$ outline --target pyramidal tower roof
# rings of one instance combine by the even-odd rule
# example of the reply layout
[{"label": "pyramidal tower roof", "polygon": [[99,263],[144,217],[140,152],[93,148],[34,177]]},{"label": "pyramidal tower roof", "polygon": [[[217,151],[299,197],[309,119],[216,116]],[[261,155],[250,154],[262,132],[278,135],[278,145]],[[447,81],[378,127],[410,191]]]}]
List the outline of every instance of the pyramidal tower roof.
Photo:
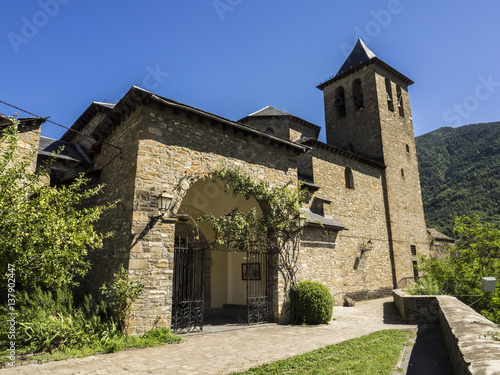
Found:
[{"label": "pyramidal tower roof", "polygon": [[357,43],[336,75],[330,78],[326,81],[317,86],[317,88],[322,89],[332,83],[348,75],[354,71],[368,64],[376,64],[403,81],[408,86],[414,83],[413,81],[389,65],[378,58],[364,43],[361,39],[358,39]]},{"label": "pyramidal tower roof", "polygon": [[354,48],[340,69],[337,73],[337,75],[340,75],[376,57],[374,53],[367,47],[361,39],[358,40]]}]

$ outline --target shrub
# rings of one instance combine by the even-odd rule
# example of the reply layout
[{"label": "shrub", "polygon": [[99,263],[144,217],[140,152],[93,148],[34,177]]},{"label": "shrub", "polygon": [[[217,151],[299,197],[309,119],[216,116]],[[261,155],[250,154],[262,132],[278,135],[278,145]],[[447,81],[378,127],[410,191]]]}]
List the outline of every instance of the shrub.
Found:
[{"label": "shrub", "polygon": [[130,317],[134,301],[142,294],[145,285],[139,280],[130,280],[129,277],[128,271],[121,266],[117,273],[114,274],[114,278],[112,284],[105,283],[100,289],[101,293],[106,297],[110,299],[109,306],[114,315],[118,320],[123,333],[128,340],[129,335]]},{"label": "shrub", "polygon": [[300,324],[324,324],[329,322],[332,317],[334,303],[333,298],[326,286],[318,282],[308,281],[304,281],[298,283],[292,294],[292,298],[294,309],[295,321]]},{"label": "shrub", "polygon": [[[145,333],[142,337],[132,337],[130,340],[123,335],[120,324],[106,315],[107,305],[103,302],[98,304],[89,296],[85,296],[79,305],[74,304],[73,294],[67,287],[63,287],[53,292],[38,288],[28,291],[19,291],[16,296],[16,329],[15,333],[16,349],[17,354],[37,353],[37,358],[44,360],[49,358],[58,360],[76,356],[85,356],[100,352],[111,353],[127,348],[133,347],[137,348],[148,347],[169,343],[179,342],[181,338],[173,333],[167,328],[157,328]],[[7,318],[0,320],[0,366],[9,361],[7,349],[13,339],[10,330],[10,325]],[[8,304],[0,304],[0,316],[6,316],[10,312]]]},{"label": "shrub", "polygon": [[439,295],[443,293],[438,282],[434,279],[430,277],[422,277],[403,290],[410,295]]},{"label": "shrub", "polygon": [[[101,318],[104,314],[105,308],[104,304],[96,304],[89,295],[85,297],[81,307],[75,306],[72,293],[67,287],[60,288],[54,292],[44,291],[39,287],[30,292],[22,291],[18,293],[16,304],[17,310],[16,323],[17,327],[16,334],[16,344],[30,352],[51,352],[64,347],[80,348],[94,341],[105,341],[116,332],[109,328],[111,322],[104,322]],[[3,321],[0,327],[0,346],[9,342],[7,328]],[[6,315],[8,311],[7,305],[2,305],[0,309],[0,313]]]}]

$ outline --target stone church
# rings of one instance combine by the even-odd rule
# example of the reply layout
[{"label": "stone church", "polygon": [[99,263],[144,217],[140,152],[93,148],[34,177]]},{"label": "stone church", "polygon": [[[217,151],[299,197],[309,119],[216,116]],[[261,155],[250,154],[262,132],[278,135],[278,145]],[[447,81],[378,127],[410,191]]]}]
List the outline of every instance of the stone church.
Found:
[{"label": "stone church", "polygon": [[[236,166],[256,180],[266,180],[276,185],[300,181],[311,193],[311,197],[301,210],[307,220],[301,239],[297,279],[318,281],[327,286],[339,305],[346,296],[356,300],[386,296],[393,289],[414,278],[417,254],[429,251],[421,194],[408,89],[413,81],[380,59],[359,40],[354,49],[337,73],[316,87],[323,91],[326,125],[326,143],[317,140],[321,127],[293,115],[269,106],[235,121],[168,99],[134,86],[117,104],[93,102],[59,141],[40,138],[39,159],[50,157],[50,151],[65,146],[52,168],[51,183],[57,183],[83,172],[106,188],[96,203],[119,200],[116,209],[106,212],[100,224],[101,229],[115,232],[101,251],[92,254],[92,270],[84,285],[94,292],[123,264],[131,275],[144,281],[145,291],[134,306],[132,333],[141,333],[155,326],[171,326],[177,331],[201,329],[205,323],[213,320],[246,322],[283,321],[289,318],[282,278],[278,271],[276,256],[264,253],[243,253],[212,250],[192,235],[195,230],[209,242],[213,235],[207,223],[193,224],[204,214],[223,215],[234,207],[244,211],[253,207],[262,212],[257,201],[226,195],[221,181],[212,181],[205,176],[222,164]],[[163,195],[173,198],[165,219],[159,218],[158,202]]]}]

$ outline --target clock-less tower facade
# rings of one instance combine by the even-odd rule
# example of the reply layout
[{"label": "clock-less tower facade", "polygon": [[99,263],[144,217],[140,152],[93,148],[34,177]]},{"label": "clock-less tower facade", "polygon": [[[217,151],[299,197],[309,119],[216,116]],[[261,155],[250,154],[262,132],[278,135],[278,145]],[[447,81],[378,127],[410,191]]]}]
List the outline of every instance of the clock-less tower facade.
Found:
[{"label": "clock-less tower facade", "polygon": [[337,74],[317,87],[324,92],[327,143],[347,150],[384,164],[386,167],[382,175],[385,199],[388,234],[392,260],[394,287],[400,286],[403,281],[414,277],[418,252],[427,252],[428,242],[423,208],[408,89],[414,82],[375,56],[362,41],[358,40],[357,44]]}]

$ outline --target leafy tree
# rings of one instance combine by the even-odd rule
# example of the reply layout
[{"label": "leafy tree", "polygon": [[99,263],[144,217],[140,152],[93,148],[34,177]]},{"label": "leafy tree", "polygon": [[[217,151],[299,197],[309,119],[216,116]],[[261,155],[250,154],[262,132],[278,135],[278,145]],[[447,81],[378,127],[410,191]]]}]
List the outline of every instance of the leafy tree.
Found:
[{"label": "leafy tree", "polygon": [[500,224],[500,212],[498,202],[500,194],[500,122],[492,123],[476,124],[454,128],[445,127],[415,138],[418,157],[424,208],[427,224],[450,236],[453,231],[453,217],[464,215],[473,216],[477,215],[487,222]]},{"label": "leafy tree", "polygon": [[56,187],[48,186],[45,182],[48,178],[46,168],[31,172],[31,164],[36,155],[37,150],[32,150],[29,154],[22,156],[18,144],[17,121],[12,126],[5,127],[0,135],[0,223],[0,263],[2,268],[0,274],[2,279],[7,278],[7,268],[9,264],[14,266],[16,282],[26,289],[31,289],[38,285],[47,287],[56,288],[66,285],[77,285],[73,277],[86,275],[90,267],[89,261],[85,259],[88,250],[103,248],[102,240],[112,234],[103,234],[96,232],[94,226],[103,212],[113,207],[113,204],[86,207],[85,203],[100,192],[102,186],[90,189],[85,188],[87,179],[80,175],[68,184]]},{"label": "leafy tree", "polygon": [[451,260],[453,264],[461,265],[463,267],[467,266],[474,274],[478,274],[481,278],[494,275],[500,272],[499,266],[500,264],[500,230],[489,223],[483,223],[479,217],[470,218],[466,216],[461,216],[454,219],[454,232],[457,237],[456,246],[450,249]]},{"label": "leafy tree", "polygon": [[[425,277],[419,281],[417,287],[413,287],[414,293],[427,294],[447,294],[454,295],[465,303],[470,304],[478,299],[477,295],[482,295],[481,288],[481,277],[494,277],[500,281],[500,230],[491,224],[482,222],[479,217],[470,218],[466,216],[462,216],[454,218],[454,233],[457,239],[456,244],[447,248],[448,255],[442,259],[433,259],[421,256],[421,265],[420,270],[424,271]],[[477,311],[494,322],[500,323],[500,286],[492,293],[486,292],[486,297],[474,306]]]}]

